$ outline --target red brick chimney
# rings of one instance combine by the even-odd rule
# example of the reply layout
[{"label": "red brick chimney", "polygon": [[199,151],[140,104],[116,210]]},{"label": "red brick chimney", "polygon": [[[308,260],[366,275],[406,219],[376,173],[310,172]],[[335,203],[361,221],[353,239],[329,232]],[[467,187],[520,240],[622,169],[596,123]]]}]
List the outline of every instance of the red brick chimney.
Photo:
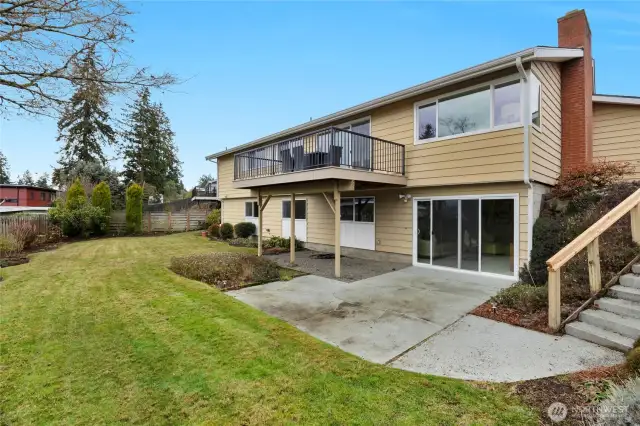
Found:
[{"label": "red brick chimney", "polygon": [[575,10],[558,19],[558,46],[566,48],[582,48],[584,52],[583,58],[574,59],[561,64],[561,113],[562,135],[561,167],[563,173],[572,168],[592,161],[592,123],[593,111],[592,107],[593,83],[593,69],[590,27],[584,10]]}]

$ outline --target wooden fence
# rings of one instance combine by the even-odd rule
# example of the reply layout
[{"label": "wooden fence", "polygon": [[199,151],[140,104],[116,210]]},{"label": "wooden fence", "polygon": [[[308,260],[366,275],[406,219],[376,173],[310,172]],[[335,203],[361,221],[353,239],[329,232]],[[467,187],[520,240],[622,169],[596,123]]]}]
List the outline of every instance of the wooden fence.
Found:
[{"label": "wooden fence", "polygon": [[32,215],[14,215],[0,216],[0,235],[8,235],[12,227],[24,223],[28,223],[36,228],[37,234],[46,234],[49,226],[49,217],[45,214],[36,214]]},{"label": "wooden fence", "polygon": [[[188,210],[186,211],[177,213],[167,212],[146,212],[143,216],[143,233],[164,232],[182,232],[200,229],[204,223],[209,211],[192,211]],[[124,211],[112,212],[110,227],[110,233],[115,234],[124,234],[126,231],[126,215]]]}]

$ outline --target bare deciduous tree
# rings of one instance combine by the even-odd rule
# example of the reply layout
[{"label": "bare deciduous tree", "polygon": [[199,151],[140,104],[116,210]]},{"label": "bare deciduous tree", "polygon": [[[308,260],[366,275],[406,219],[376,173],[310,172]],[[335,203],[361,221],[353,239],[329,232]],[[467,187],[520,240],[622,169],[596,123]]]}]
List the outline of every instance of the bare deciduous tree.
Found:
[{"label": "bare deciduous tree", "polygon": [[131,61],[123,49],[124,45],[130,42],[131,29],[125,19],[132,13],[118,0],[0,0],[0,113],[15,112],[49,116],[70,98],[72,84],[82,77],[73,73],[74,65],[83,53],[93,49],[102,56],[100,77],[102,83],[109,86],[113,92],[148,86],[162,86],[174,83],[175,79],[171,74],[151,75],[146,68],[138,69],[132,67]]}]

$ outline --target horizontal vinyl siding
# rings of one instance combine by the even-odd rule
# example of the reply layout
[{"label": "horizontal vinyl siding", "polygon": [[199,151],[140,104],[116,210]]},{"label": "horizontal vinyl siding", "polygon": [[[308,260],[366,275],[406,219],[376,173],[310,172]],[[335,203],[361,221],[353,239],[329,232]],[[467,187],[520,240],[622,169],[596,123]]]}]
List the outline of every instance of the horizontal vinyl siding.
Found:
[{"label": "horizontal vinyl siding", "polygon": [[[313,243],[334,245],[334,224],[335,218],[334,214],[326,200],[322,194],[307,195],[308,216],[307,225],[307,241]],[[331,201],[333,201],[333,194],[328,194]]]},{"label": "horizontal vinyl siding", "polygon": [[[281,218],[282,213],[281,206],[281,198],[271,198],[264,211],[263,222],[263,236],[268,237],[272,235],[281,236],[282,223]],[[245,220],[245,202],[250,201],[256,201],[256,198],[248,198],[244,199],[232,199],[224,200],[222,204],[222,211],[223,221],[234,225]]]},{"label": "horizontal vinyl siding", "polygon": [[523,128],[503,130],[414,145],[414,100],[407,102],[402,102],[373,111],[371,115],[373,136],[405,145],[406,171],[409,186],[427,186],[454,185],[472,183],[516,181],[523,180],[524,173],[523,156]]},{"label": "horizontal vinyl siding", "polygon": [[229,155],[218,158],[217,163],[219,180],[218,184],[219,198],[237,198],[250,197],[250,190],[246,189],[237,189],[233,188],[234,170],[234,155]]},{"label": "horizontal vinyl siding", "polygon": [[527,231],[527,187],[523,184],[489,184],[485,185],[475,185],[429,188],[412,188],[405,190],[371,192],[376,198],[376,250],[386,252],[412,255],[413,245],[413,200],[405,202],[399,199],[399,193],[408,193],[413,197],[429,197],[498,194],[519,194],[519,254],[520,264],[526,263],[528,238]]},{"label": "horizontal vinyl siding", "polygon": [[561,169],[561,88],[560,69],[558,64],[547,62],[533,62],[532,70],[541,83],[542,90],[541,103],[541,132],[532,127],[530,135],[531,163],[531,179],[547,184],[555,184]]},{"label": "horizontal vinyl siding", "polygon": [[629,162],[635,167],[635,172],[626,178],[631,179],[640,179],[640,106],[611,105],[595,103],[594,108],[593,131],[593,154],[594,160],[603,160]]}]

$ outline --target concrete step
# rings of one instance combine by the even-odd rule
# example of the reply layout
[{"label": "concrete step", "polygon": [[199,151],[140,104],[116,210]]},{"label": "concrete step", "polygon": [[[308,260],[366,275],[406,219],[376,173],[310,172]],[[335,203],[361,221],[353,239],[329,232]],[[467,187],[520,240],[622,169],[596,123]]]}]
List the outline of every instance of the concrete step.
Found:
[{"label": "concrete step", "polygon": [[594,305],[599,309],[605,311],[629,317],[636,318],[640,318],[640,303],[630,301],[622,299],[617,299],[605,297],[595,301]]},{"label": "concrete step", "polygon": [[632,339],[604,329],[578,321],[567,324],[565,327],[566,334],[603,346],[613,349],[625,352],[629,351],[633,346],[634,340]]},{"label": "concrete step", "polygon": [[635,274],[640,274],[640,264],[636,264],[632,266],[632,272]]},{"label": "concrete step", "polygon": [[589,309],[580,313],[579,317],[580,321],[630,338],[634,340],[640,338],[640,319],[625,317],[618,314],[600,310]]},{"label": "concrete step", "polygon": [[619,279],[619,284],[626,287],[636,288],[640,289],[640,276],[633,274],[624,274],[626,275],[622,275]]},{"label": "concrete step", "polygon": [[618,285],[610,287],[608,294],[611,297],[617,298],[640,303],[640,289]]}]

